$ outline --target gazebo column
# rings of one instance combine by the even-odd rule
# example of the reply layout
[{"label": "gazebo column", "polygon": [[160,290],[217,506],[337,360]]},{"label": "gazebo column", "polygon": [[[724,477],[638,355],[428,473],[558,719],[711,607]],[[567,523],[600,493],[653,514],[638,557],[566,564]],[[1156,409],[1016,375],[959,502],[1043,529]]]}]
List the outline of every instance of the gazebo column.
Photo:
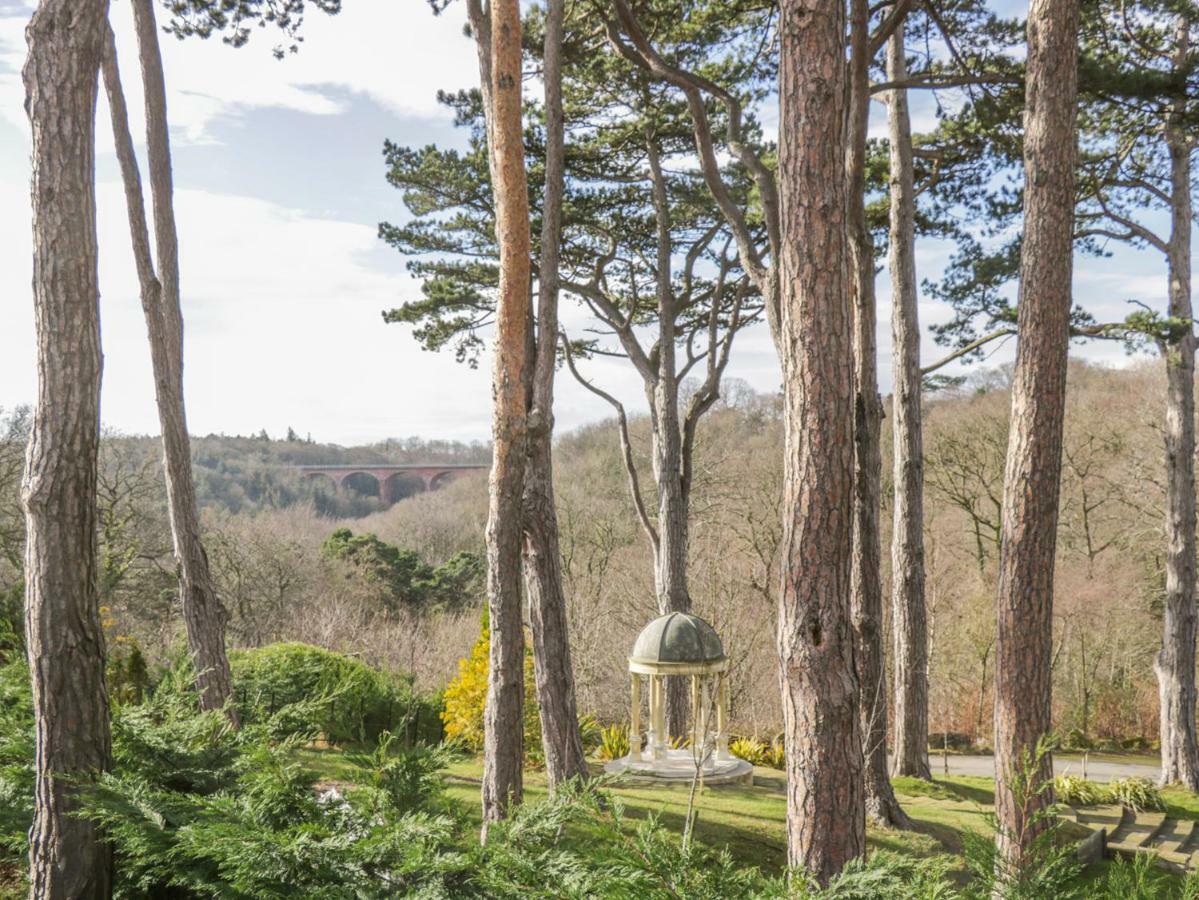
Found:
[{"label": "gazebo column", "polygon": [[702,702],[701,679],[699,675],[691,675],[692,734],[692,754],[698,759],[702,758],[704,737],[702,729]]},{"label": "gazebo column", "polygon": [[631,676],[631,718],[629,738],[629,760],[635,762],[642,761],[641,706],[641,676],[633,672]]},{"label": "gazebo column", "polygon": [[664,676],[658,674],[656,678],[658,705],[658,753],[659,757],[665,757],[671,743],[671,737],[667,723],[666,710],[666,697],[667,683]]},{"label": "gazebo column", "polygon": [[728,696],[727,673],[721,673],[718,678],[716,714],[717,718],[716,729],[717,729],[715,754],[717,760],[726,760],[730,756],[728,748],[729,739],[728,730]]},{"label": "gazebo column", "polygon": [[665,724],[662,683],[661,675],[650,675],[650,712],[651,730],[649,744],[650,756],[652,760],[659,760],[663,755],[666,742],[664,731]]}]

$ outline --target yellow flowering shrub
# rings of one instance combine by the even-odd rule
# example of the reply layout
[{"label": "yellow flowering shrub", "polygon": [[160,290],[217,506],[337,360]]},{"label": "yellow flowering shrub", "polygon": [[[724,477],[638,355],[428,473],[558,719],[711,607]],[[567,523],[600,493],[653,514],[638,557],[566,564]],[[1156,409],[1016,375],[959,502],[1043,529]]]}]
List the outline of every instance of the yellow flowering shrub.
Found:
[{"label": "yellow flowering shrub", "polygon": [[[488,688],[489,656],[489,631],[485,615],[481,634],[468,656],[459,660],[457,676],[447,686],[444,693],[444,707],[441,714],[447,740],[458,742],[473,752],[482,752],[484,738],[484,711]],[[525,700],[524,707],[524,738],[526,759],[535,762],[542,760],[540,721],[536,697],[534,666],[531,651],[526,641],[524,681]]]}]

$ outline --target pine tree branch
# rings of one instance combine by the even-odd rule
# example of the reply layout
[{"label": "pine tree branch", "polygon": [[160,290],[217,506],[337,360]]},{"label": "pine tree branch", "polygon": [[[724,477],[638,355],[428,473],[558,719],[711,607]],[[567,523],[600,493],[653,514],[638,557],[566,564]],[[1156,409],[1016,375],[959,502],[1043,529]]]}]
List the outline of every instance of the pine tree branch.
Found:
[{"label": "pine tree branch", "polygon": [[935,372],[954,361],[968,355],[995,340],[1017,334],[1015,327],[1008,326],[987,334],[952,352],[934,363],[921,368],[920,373],[922,377]]},{"label": "pine tree branch", "polygon": [[613,0],[621,28],[628,37],[629,43],[622,39],[614,22],[608,22],[608,39],[623,57],[684,92],[690,113],[704,180],[733,231],[744,266],[764,295],[768,295],[767,282],[769,274],[754,243],[744,212],[736,204],[720,170],[703,94],[712,95],[725,106],[728,116],[727,141],[733,154],[752,175],[761,196],[771,258],[777,259],[779,244],[779,212],[776,186],[773,174],[761,159],[742,139],[742,110],[740,101],[732,94],[709,80],[671,65],[661,57],[643,33],[626,0]]}]

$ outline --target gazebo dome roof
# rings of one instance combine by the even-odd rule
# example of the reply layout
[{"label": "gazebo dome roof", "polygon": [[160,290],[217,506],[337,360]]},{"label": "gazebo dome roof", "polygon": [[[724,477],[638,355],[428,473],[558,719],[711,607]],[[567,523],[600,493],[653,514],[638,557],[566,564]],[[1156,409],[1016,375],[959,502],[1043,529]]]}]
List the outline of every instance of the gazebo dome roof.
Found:
[{"label": "gazebo dome roof", "polygon": [[721,640],[711,625],[698,616],[679,612],[673,612],[654,619],[639,634],[634,644],[629,662],[648,664],[702,664],[723,661],[725,656]]}]

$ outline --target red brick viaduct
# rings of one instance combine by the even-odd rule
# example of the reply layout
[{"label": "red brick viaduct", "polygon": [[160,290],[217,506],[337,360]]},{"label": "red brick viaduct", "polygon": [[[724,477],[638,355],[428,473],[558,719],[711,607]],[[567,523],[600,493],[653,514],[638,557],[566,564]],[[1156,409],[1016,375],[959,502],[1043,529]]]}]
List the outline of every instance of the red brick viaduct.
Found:
[{"label": "red brick viaduct", "polygon": [[[377,494],[383,503],[390,505],[402,497],[412,493],[435,490],[462,474],[477,471],[486,471],[489,467],[485,464],[375,464],[361,465],[340,464],[336,465],[300,465],[292,467],[306,477],[324,476],[330,479],[340,488],[349,476],[364,475],[372,477],[377,484]],[[414,487],[419,484],[416,491],[400,491],[405,482]]]}]

